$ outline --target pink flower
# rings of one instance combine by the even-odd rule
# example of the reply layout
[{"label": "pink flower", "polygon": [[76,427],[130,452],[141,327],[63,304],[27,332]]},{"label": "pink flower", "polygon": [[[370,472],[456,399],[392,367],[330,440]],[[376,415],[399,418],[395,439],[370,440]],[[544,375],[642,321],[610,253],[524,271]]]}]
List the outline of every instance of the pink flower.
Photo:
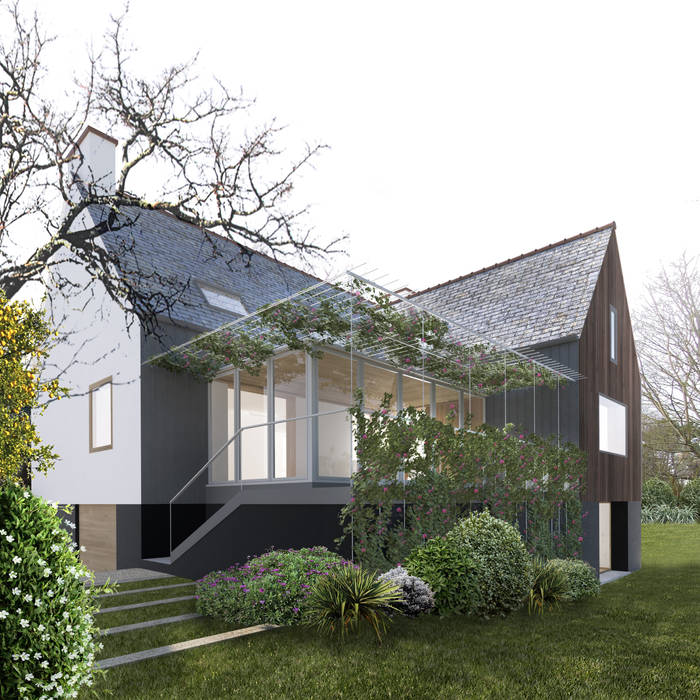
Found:
[{"label": "pink flower", "polygon": [[579,536],[578,539],[579,542],[582,542],[583,541],[583,537]]}]

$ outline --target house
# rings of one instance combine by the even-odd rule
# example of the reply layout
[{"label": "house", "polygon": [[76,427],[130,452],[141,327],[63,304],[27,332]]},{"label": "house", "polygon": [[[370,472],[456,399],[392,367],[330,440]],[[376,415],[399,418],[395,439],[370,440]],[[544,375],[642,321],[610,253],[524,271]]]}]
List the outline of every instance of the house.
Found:
[{"label": "house", "polygon": [[[100,570],[138,566],[195,577],[269,548],[324,544],[330,547],[339,534],[338,511],[349,498],[349,478],[356,465],[348,407],[352,405],[354,386],[362,386],[369,409],[391,392],[395,407],[417,405],[440,419],[456,403],[460,426],[471,413],[475,423],[519,423],[536,432],[556,433],[589,451],[585,558],[600,569],[633,570],[640,567],[640,431],[639,376],[613,224],[420,292],[396,295],[401,305],[425,309],[456,328],[530,360],[563,379],[562,392],[523,388],[485,397],[414,369],[397,369],[379,352],[351,353],[330,347],[320,356],[282,348],[258,373],[227,367],[206,382],[156,366],[150,360],[169,347],[182,345],[207,332],[239,332],[260,307],[290,297],[309,303],[334,289],[314,277],[261,254],[242,255],[238,246],[160,212],[142,212],[129,231],[106,233],[100,243],[123,258],[125,274],[135,274],[156,293],[170,284],[178,300],[159,320],[159,338],[149,335],[105,296],[74,297],[60,310],[73,341],[58,347],[51,361],[69,368],[64,377],[74,396],[51,406],[38,421],[42,436],[62,456],[54,471],[33,481],[36,494],[75,506],[76,531],[89,567]],[[113,183],[114,141],[89,128],[77,144],[86,155],[92,177]],[[72,272],[78,282],[85,274],[77,265]],[[87,214],[95,220],[103,215],[98,207]],[[84,356],[80,363],[70,362],[78,349]]]}]

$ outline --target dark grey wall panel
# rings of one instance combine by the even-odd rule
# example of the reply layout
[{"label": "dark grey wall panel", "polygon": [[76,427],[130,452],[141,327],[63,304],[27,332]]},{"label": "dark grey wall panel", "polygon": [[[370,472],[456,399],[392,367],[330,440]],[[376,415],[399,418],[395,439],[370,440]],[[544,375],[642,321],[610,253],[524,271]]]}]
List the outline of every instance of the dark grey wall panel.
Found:
[{"label": "dark grey wall panel", "polygon": [[[505,420],[528,432],[534,431],[542,435],[556,435],[559,430],[563,441],[579,444],[579,387],[577,382],[561,382],[559,390],[542,387],[519,389],[492,395],[486,399],[486,422],[491,425],[503,426]],[[556,345],[538,348],[539,352],[558,361],[571,368],[578,369],[578,345],[577,340]],[[536,396],[533,402],[533,390]]]},{"label": "dark grey wall panel", "polygon": [[[208,459],[208,386],[206,382],[197,381],[186,375],[178,375],[161,368],[143,365],[141,375],[142,504],[166,503]],[[194,331],[162,324],[166,335],[164,342],[170,344],[182,343],[194,335]],[[155,338],[142,338],[142,361],[162,351],[162,347]],[[201,480],[194,489],[187,491],[187,500],[203,503],[205,480]]]},{"label": "dark grey wall panel", "polygon": [[582,504],[582,534],[583,538],[582,559],[594,567],[597,573],[599,573],[599,504],[596,502],[588,502],[584,501]]},{"label": "dark grey wall panel", "polygon": [[117,568],[129,568],[142,566],[141,558],[142,554],[141,537],[141,504],[116,504],[117,551]]}]

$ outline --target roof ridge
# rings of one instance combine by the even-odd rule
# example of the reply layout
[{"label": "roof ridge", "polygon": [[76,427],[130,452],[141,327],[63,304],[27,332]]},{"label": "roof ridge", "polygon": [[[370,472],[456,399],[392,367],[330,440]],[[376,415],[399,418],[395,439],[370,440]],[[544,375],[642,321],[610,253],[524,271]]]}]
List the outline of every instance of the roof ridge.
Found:
[{"label": "roof ridge", "polygon": [[600,226],[590,230],[531,251],[522,254],[466,274],[415,292],[407,296],[407,298],[413,298],[434,290],[475,276],[485,272],[505,266],[536,254],[589,236],[603,231],[610,228],[614,234],[617,222],[613,221],[603,226]]}]

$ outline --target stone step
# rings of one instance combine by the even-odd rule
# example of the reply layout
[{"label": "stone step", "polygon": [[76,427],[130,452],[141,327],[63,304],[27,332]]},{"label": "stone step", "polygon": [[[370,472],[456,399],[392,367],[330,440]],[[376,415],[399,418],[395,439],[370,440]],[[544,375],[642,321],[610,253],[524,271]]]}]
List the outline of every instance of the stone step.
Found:
[{"label": "stone step", "polygon": [[108,635],[137,630],[153,627],[166,624],[181,622],[202,617],[199,613],[188,613],[181,615],[157,619],[138,623],[128,624],[100,630],[100,635]]},{"label": "stone step", "polygon": [[107,608],[103,608],[97,611],[98,614],[121,611],[142,608],[159,605],[185,601],[194,599],[194,595],[151,601],[111,607]]},{"label": "stone step", "polygon": [[126,595],[138,593],[148,592],[156,590],[163,590],[195,585],[194,581],[192,582],[172,584],[161,586],[155,586],[135,589],[120,591],[113,593],[108,593],[100,594],[96,597],[101,598],[115,596]]},{"label": "stone step", "polygon": [[106,659],[96,662],[95,668],[104,669],[166,655],[185,650],[216,643],[268,630],[275,629],[278,625],[264,624],[186,641],[111,658]]}]

